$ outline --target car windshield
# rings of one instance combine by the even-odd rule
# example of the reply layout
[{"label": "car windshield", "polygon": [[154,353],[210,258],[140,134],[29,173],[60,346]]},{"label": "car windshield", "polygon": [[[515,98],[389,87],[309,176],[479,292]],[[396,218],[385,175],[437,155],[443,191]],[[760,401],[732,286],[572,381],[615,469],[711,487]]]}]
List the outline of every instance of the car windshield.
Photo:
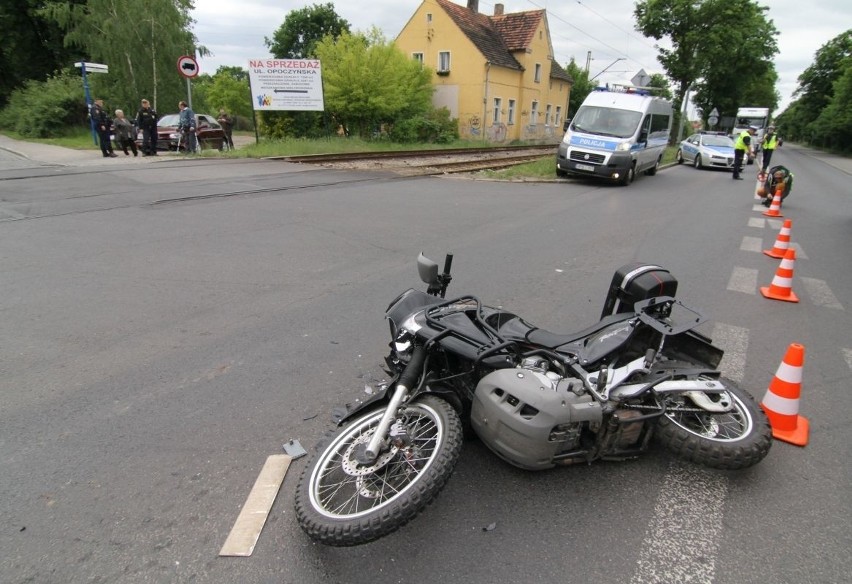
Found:
[{"label": "car windshield", "polygon": [[165,127],[177,127],[179,124],[179,114],[170,114],[162,117],[158,122],[158,126]]},{"label": "car windshield", "polygon": [[720,146],[733,147],[734,145],[733,141],[729,138],[725,136],[705,136],[702,143],[706,146]]},{"label": "car windshield", "polygon": [[572,123],[572,129],[581,132],[621,138],[627,138],[633,136],[641,118],[641,112],[593,106],[582,106],[578,111]]}]

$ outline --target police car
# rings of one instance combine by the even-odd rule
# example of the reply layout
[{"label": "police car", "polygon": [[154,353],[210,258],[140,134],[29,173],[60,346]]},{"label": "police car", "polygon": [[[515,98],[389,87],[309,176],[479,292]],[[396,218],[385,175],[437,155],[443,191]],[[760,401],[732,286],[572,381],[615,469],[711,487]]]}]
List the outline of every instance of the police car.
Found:
[{"label": "police car", "polygon": [[728,135],[713,133],[696,133],[682,141],[676,153],[677,164],[690,163],[696,168],[720,168],[732,171],[734,158],[734,141]]}]

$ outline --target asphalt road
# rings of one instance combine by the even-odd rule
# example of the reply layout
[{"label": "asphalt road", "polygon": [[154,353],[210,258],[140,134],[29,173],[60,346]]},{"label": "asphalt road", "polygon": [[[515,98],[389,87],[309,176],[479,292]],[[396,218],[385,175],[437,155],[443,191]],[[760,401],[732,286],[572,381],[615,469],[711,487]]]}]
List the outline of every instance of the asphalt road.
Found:
[{"label": "asphalt road", "polygon": [[[754,180],[732,181],[729,174],[674,166],[623,188],[579,181],[540,184],[475,181],[459,178],[402,178],[382,173],[335,171],[271,161],[172,160],[142,165],[110,159],[111,165],[47,166],[0,154],[0,507],[0,583],[111,583],[169,582],[254,583],[588,582],[745,584],[846,582],[852,572],[849,481],[852,354],[849,258],[852,216],[847,174],[786,144],[773,159],[795,170],[795,187],[782,212],[793,220],[796,304],[764,299],[756,288],[769,285],[780,263],[759,252],[773,245],[782,220],[768,220],[754,207]],[[414,261],[420,250],[433,257],[456,253],[450,294],[472,293],[554,331],[568,332],[596,321],[614,269],[633,261],[658,262],[679,278],[679,297],[711,318],[701,329],[728,350],[722,368],[760,400],[791,342],[807,347],[800,413],[811,421],[810,442],[804,449],[777,441],[762,464],[743,472],[713,472],[672,460],[659,449],[638,460],[525,473],[500,461],[476,440],[466,443],[458,469],[437,501],[395,535],[359,548],[334,549],[312,544],[295,524],[293,491],[305,459],[293,462],[251,558],[221,558],[217,556],[266,458],[293,437],[309,448],[329,428],[331,408],[365,396],[365,386],[384,379],[379,367],[388,339],[382,310],[402,289],[419,286]]]}]

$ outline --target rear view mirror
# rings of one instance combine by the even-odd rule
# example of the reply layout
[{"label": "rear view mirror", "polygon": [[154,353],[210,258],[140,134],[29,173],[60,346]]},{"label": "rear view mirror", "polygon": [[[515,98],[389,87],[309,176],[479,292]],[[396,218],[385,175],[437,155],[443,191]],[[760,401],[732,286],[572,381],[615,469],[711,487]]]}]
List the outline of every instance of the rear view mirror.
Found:
[{"label": "rear view mirror", "polygon": [[424,256],[421,251],[417,259],[417,263],[419,276],[422,281],[430,286],[438,283],[438,271],[439,267],[437,263]]}]

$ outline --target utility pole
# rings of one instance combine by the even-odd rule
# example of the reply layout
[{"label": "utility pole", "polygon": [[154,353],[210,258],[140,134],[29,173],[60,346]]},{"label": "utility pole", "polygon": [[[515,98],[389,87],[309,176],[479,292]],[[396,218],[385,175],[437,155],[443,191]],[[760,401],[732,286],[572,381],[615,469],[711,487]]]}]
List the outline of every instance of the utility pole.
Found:
[{"label": "utility pole", "polygon": [[591,55],[591,51],[587,51],[587,57],[585,69],[585,72],[588,73],[590,68],[590,63],[592,59]]}]

